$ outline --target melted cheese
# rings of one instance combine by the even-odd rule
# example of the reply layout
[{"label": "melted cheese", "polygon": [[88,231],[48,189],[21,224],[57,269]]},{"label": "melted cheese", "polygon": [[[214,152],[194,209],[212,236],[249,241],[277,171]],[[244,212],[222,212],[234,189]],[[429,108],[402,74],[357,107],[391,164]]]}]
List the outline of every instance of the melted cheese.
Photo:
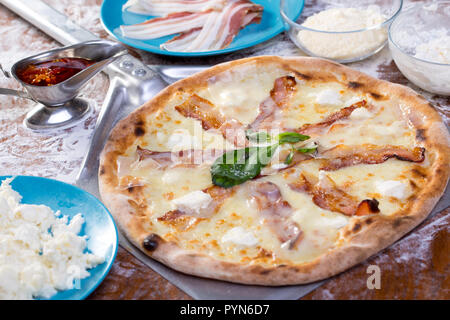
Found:
[{"label": "melted cheese", "polygon": [[[292,190],[287,184],[296,180],[301,172],[319,177],[319,163],[314,160],[301,162],[294,170],[290,169],[259,179],[275,183],[279,187],[283,197],[293,208],[291,219],[299,225],[303,233],[302,239],[295,250],[283,247],[275,235],[267,226],[253,203],[246,183],[242,184],[212,217],[200,220],[187,232],[181,232],[169,224],[161,222],[157,218],[181,205],[194,210],[207,202],[206,197],[188,198],[212,185],[209,163],[194,167],[178,167],[162,170],[153,165],[136,162],[135,150],[137,145],[156,151],[169,151],[177,145],[181,148],[192,147],[203,149],[235,149],[215,130],[204,131],[199,120],[181,116],[173,107],[186,100],[186,95],[180,94],[171,99],[163,109],[154,114],[150,114],[147,120],[148,126],[154,130],[139,138],[126,155],[120,157],[120,176],[124,179],[128,176],[138,177],[145,187],[143,192],[148,205],[147,213],[151,221],[151,230],[166,239],[175,241],[185,249],[204,252],[220,260],[244,263],[250,263],[255,260],[269,265],[289,262],[300,263],[310,261],[337,245],[344,228],[356,218],[322,209],[313,203],[310,195]],[[275,120],[283,128],[298,128],[305,124],[319,122],[328,116],[363,99],[369,102],[370,108],[356,109],[349,118],[337,122],[322,134],[313,138],[322,150],[341,144],[356,145],[367,143],[379,145],[401,145],[409,148],[416,146],[414,130],[404,118],[396,101],[384,100],[381,104],[365,96],[356,96],[339,82],[311,83],[297,79],[297,90],[285,109],[278,112]],[[281,76],[291,74],[278,68],[266,67],[257,70],[254,65],[250,64],[243,69],[227,71],[211,79],[208,87],[198,90],[197,94],[211,101],[225,117],[238,120],[245,125],[251,123],[257,117],[260,103],[269,96],[275,79]],[[361,200],[375,197],[379,202],[380,214],[391,215],[404,208],[408,196],[413,192],[408,179],[413,163],[391,159],[382,164],[372,165],[357,165],[326,173],[337,185],[351,195]],[[402,186],[402,197],[379,191],[379,181],[398,181]],[[262,250],[269,254],[262,258]],[[422,182],[414,181],[418,186]]]}]

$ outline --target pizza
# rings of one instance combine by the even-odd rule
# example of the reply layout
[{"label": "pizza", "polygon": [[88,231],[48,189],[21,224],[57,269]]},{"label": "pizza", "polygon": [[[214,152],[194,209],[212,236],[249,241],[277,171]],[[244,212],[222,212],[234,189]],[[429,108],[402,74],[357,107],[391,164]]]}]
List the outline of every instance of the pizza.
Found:
[{"label": "pizza", "polygon": [[99,173],[99,186],[102,199],[129,240],[146,254],[172,268],[187,274],[239,283],[276,286],[306,283],[330,277],[366,259],[394,242],[425,219],[445,190],[450,170],[450,139],[446,126],[434,108],[422,97],[409,88],[377,79],[331,61],[306,57],[287,58],[264,56],[238,60],[218,65],[173,84],[118,123],[112,131],[101,155]]}]

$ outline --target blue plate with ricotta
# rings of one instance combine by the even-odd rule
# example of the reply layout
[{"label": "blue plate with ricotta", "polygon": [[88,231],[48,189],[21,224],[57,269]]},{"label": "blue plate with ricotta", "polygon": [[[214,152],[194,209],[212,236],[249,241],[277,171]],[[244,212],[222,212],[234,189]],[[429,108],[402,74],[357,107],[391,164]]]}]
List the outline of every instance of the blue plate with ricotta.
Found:
[{"label": "blue plate with ricotta", "polygon": [[[151,40],[141,40],[128,38],[123,36],[120,30],[120,25],[130,25],[140,23],[156,17],[139,14],[121,10],[123,6],[128,0],[104,0],[101,7],[101,20],[104,27],[110,34],[123,43],[135,48],[141,49],[150,52],[165,55],[175,56],[194,57],[214,55],[228,53],[250,47],[268,40],[281,33],[284,29],[283,21],[280,15],[280,0],[251,0],[257,4],[262,5],[264,9],[261,22],[258,24],[250,24],[240,31],[229,46],[223,49],[219,50],[200,52],[183,52],[169,51],[161,49],[160,45],[175,36],[171,35]],[[304,0],[289,1],[289,10],[287,10],[290,19],[295,20],[300,16],[304,6]]]},{"label": "blue plate with ricotta", "polygon": [[[93,292],[106,276],[109,271],[116,256],[118,245],[118,232],[112,216],[103,204],[94,196],[72,185],[55,180],[40,177],[26,176],[15,176],[10,184],[13,190],[19,193],[23,197],[19,204],[44,205],[50,207],[53,212],[60,211],[61,215],[58,217],[68,216],[69,222],[80,212],[85,220],[78,235],[87,237],[87,245],[84,253],[88,252],[104,258],[104,262],[95,266],[96,267],[87,270],[90,275],[83,279],[75,281],[74,289],[59,291],[49,299],[53,300],[79,300],[84,299]],[[7,178],[11,178],[11,176],[0,176],[0,182]]]}]

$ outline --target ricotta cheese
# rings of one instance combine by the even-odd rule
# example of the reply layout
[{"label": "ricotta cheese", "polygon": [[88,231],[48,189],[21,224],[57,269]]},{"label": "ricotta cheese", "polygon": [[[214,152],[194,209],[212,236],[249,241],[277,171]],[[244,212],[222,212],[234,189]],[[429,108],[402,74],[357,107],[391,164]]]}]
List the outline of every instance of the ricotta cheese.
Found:
[{"label": "ricotta cheese", "polygon": [[384,196],[388,196],[398,198],[396,199],[401,199],[405,198],[407,189],[406,191],[407,186],[403,183],[399,181],[393,180],[387,180],[385,181],[377,181],[375,182],[375,186],[378,192]]},{"label": "ricotta cheese", "polygon": [[75,282],[89,276],[88,270],[103,262],[105,258],[86,252],[86,237],[78,235],[84,223],[84,218],[79,213],[69,221],[68,216],[62,216],[59,211],[55,213],[47,206],[41,205],[20,204],[21,196],[9,186],[12,179],[5,179],[0,187],[0,299],[18,299],[49,298],[61,290],[73,289]]},{"label": "ricotta cheese", "polygon": [[351,114],[349,118],[352,120],[365,120],[371,118],[373,115],[370,111],[363,107],[362,107],[355,109]]},{"label": "ricotta cheese", "polygon": [[[336,34],[304,30],[298,32],[297,39],[302,46],[315,55],[332,59],[337,59],[341,60],[350,59],[367,55],[374,51],[384,44],[387,39],[387,30],[381,27],[370,30],[358,32]],[[375,5],[371,5],[367,9],[351,8],[333,8],[322,11],[307,18],[301,26],[316,30],[334,32],[354,31],[376,26],[382,23],[385,19],[381,13],[379,7]]]},{"label": "ricotta cheese", "polygon": [[186,150],[191,149],[202,148],[202,145],[198,138],[195,136],[190,135],[189,132],[183,131],[185,130],[179,130],[181,131],[176,131],[171,135],[169,137],[167,143],[167,145],[170,149],[172,151]]},{"label": "ricotta cheese", "polygon": [[316,96],[316,103],[323,105],[338,105],[342,104],[342,101],[339,93],[333,90],[329,89],[325,89],[325,90],[319,92]]},{"label": "ricotta cheese", "polygon": [[181,197],[172,200],[172,203],[180,210],[186,212],[193,212],[199,214],[202,209],[206,209],[210,204],[213,200],[210,195],[200,190],[198,190],[189,193]]},{"label": "ricotta cheese", "polygon": [[258,240],[255,237],[251,231],[247,231],[242,227],[235,227],[226,232],[222,238],[221,241],[225,243],[227,242],[231,242],[237,245],[246,246],[250,246],[248,247],[254,246],[258,244]]}]

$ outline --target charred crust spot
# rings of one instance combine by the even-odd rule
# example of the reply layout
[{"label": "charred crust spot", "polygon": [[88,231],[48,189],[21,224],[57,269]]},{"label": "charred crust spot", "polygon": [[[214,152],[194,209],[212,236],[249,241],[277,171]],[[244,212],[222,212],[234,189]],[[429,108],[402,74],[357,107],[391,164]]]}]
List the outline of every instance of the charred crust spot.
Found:
[{"label": "charred crust spot", "polygon": [[157,248],[159,244],[162,240],[161,237],[156,234],[152,233],[143,240],[142,244],[145,250],[146,249],[148,251],[155,251]]},{"label": "charred crust spot", "polygon": [[369,225],[372,223],[373,223],[373,219],[371,218],[367,218],[365,221],[366,224]]},{"label": "charred crust spot", "polygon": [[134,134],[138,137],[143,136],[145,133],[145,129],[141,126],[137,126],[134,131]]},{"label": "charred crust spot", "polygon": [[272,270],[270,269],[266,269],[259,272],[260,275],[266,275],[270,273],[271,273]]},{"label": "charred crust spot", "polygon": [[105,168],[106,167],[102,166],[100,168],[99,174],[101,175],[105,174],[106,170],[105,172]]},{"label": "charred crust spot", "polygon": [[304,80],[311,80],[312,78],[312,76],[298,72],[299,71],[293,71],[296,76]]},{"label": "charred crust spot", "polygon": [[409,182],[410,186],[414,189],[418,189],[418,187],[416,183],[412,180],[409,180]]},{"label": "charred crust spot", "polygon": [[351,81],[349,82],[348,83],[348,88],[355,89],[357,89],[363,86],[364,85],[358,82],[352,81]]},{"label": "charred crust spot", "polygon": [[375,213],[379,213],[380,212],[379,207],[379,201],[374,198],[370,200],[367,200],[370,207],[370,210]]},{"label": "charred crust spot", "polygon": [[281,265],[277,265],[277,268],[284,268],[288,266],[284,264],[279,264]]},{"label": "charred crust spot", "polygon": [[411,172],[412,172],[413,175],[421,178],[425,178],[426,177],[426,173],[422,170],[416,167],[417,168],[413,168]]},{"label": "charred crust spot", "polygon": [[140,119],[135,123],[137,127],[138,126],[144,126],[145,124],[145,122],[141,119]]},{"label": "charred crust spot", "polygon": [[416,139],[420,141],[424,141],[426,140],[425,131],[426,133],[425,129],[417,129],[416,132]]},{"label": "charred crust spot", "polygon": [[384,96],[380,94],[373,92],[368,93],[372,96],[371,97],[375,99],[376,100],[380,100],[384,99]]},{"label": "charred crust spot", "polygon": [[355,223],[355,224],[352,229],[353,232],[356,232],[360,230],[361,228],[361,224],[359,223]]},{"label": "charred crust spot", "polygon": [[393,223],[393,227],[396,228],[398,228],[402,223],[402,219],[396,219]]}]

